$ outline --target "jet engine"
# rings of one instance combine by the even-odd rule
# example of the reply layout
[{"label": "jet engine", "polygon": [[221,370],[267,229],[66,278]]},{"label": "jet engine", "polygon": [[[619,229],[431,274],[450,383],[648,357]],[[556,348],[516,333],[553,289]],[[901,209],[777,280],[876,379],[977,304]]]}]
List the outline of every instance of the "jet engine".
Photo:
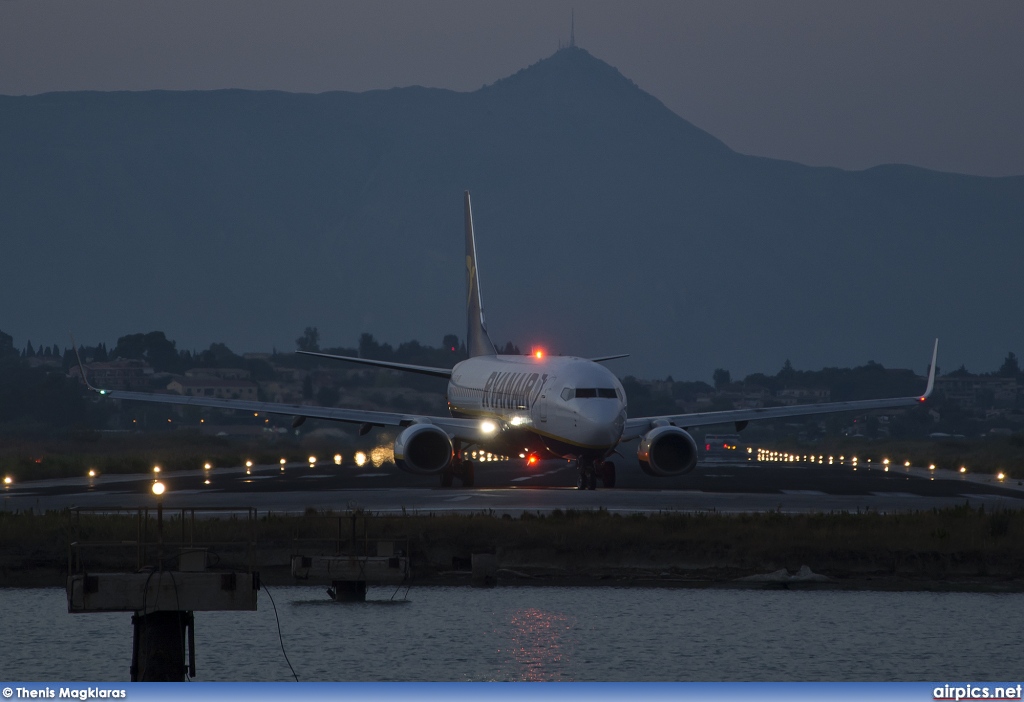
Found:
[{"label": "jet engine", "polygon": [[448,434],[435,425],[428,423],[415,423],[403,430],[394,443],[394,456],[396,464],[401,470],[415,474],[426,475],[439,473],[450,465],[453,455],[453,445]]},{"label": "jet engine", "polygon": [[670,425],[661,425],[652,429],[642,438],[638,446],[637,453],[641,469],[649,475],[656,477],[666,477],[686,474],[693,470],[697,462],[698,451],[696,443],[690,434],[681,428]]}]

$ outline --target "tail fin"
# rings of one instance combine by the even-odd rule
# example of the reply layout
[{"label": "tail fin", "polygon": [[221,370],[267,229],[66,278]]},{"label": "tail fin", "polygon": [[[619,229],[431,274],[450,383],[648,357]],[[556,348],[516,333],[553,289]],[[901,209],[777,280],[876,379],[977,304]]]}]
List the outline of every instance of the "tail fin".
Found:
[{"label": "tail fin", "polygon": [[465,211],[465,236],[467,295],[467,350],[470,357],[490,355],[496,355],[495,348],[488,336],[481,300],[470,195],[466,190],[464,195]]}]

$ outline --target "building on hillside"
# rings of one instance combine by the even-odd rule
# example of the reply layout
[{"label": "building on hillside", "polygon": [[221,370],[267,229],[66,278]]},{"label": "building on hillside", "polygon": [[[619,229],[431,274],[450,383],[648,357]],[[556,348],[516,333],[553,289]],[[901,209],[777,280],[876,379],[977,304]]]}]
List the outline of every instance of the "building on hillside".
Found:
[{"label": "building on hillside", "polygon": [[831,400],[831,391],[827,388],[807,388],[795,387],[793,388],[785,388],[778,393],[778,399],[783,405],[814,404],[828,402]]},{"label": "building on hillside", "polygon": [[226,380],[247,380],[251,379],[251,374],[249,370],[238,368],[193,368],[185,371],[185,376],[190,378],[207,377],[219,378]]},{"label": "building on hillside", "polygon": [[961,409],[973,411],[988,405],[990,401],[1003,405],[1012,405],[1017,399],[1019,387],[1016,379],[1012,377],[965,375],[947,375],[936,379],[935,389],[944,395],[946,399],[959,405]]},{"label": "building on hillside", "polygon": [[[118,359],[114,361],[86,363],[84,367],[89,384],[97,388],[112,390],[131,390],[148,389],[154,370],[145,361],[133,359]],[[79,366],[76,364],[69,369],[68,377],[76,378],[85,385]]]},{"label": "building on hillside", "polygon": [[303,399],[301,382],[265,381],[260,384],[267,401],[279,403],[301,404]]},{"label": "building on hillside", "polygon": [[209,377],[175,378],[167,385],[167,389],[182,395],[210,397],[228,399],[257,400],[257,384],[247,380],[229,380]]}]

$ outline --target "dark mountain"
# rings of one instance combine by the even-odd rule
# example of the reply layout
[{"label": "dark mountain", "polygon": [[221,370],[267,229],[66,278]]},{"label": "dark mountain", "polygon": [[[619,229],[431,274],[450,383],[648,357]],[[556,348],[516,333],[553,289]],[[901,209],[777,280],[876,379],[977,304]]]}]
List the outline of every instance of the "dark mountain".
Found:
[{"label": "dark mountain", "polygon": [[1015,310],[1024,295],[1024,177],[980,178],[893,165],[856,172],[743,156],[681,118],[608,65],[573,47],[471,94],[415,87],[363,93],[196,92],[66,93],[0,98],[0,291],[5,302],[0,327],[21,340],[59,341],[70,326],[88,343],[158,328],[188,348],[221,340],[237,351],[291,347],[304,326],[318,325],[325,345],[352,345],[362,331],[391,342],[414,338],[435,345],[446,332],[464,333],[461,192],[472,190],[485,305],[494,339],[584,355],[630,352],[634,358],[614,364],[615,371],[706,379],[714,367],[774,373],[788,357],[797,368],[860,364],[869,359],[923,371],[933,336],[942,336],[941,366],[993,369],[1009,350],[1024,350],[1024,331]]}]

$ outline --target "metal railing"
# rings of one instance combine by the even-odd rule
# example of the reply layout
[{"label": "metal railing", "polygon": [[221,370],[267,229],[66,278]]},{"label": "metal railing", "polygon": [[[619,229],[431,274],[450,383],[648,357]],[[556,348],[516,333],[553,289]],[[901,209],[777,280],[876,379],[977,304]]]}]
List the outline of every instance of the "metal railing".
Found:
[{"label": "metal railing", "polygon": [[[248,572],[254,572],[255,552],[257,541],[257,510],[253,508],[182,508],[166,510],[160,504],[156,507],[122,508],[74,508],[70,510],[68,554],[68,574],[83,573],[98,558],[106,556],[107,561],[117,560],[123,567],[133,563],[136,571],[152,566],[160,570],[165,569],[165,562],[173,558],[176,562],[183,555],[200,551],[219,556],[224,551],[244,551],[244,562]],[[196,539],[196,514],[205,515],[245,515],[244,538],[216,541]],[[101,528],[108,532],[121,531],[124,538],[112,540],[93,540],[83,535],[90,527]],[[82,514],[110,517],[122,516],[132,520],[123,524],[112,523],[108,520],[91,524],[83,523]],[[179,532],[179,539],[174,541],[171,535]],[[134,559],[129,555],[134,550]]]}]

